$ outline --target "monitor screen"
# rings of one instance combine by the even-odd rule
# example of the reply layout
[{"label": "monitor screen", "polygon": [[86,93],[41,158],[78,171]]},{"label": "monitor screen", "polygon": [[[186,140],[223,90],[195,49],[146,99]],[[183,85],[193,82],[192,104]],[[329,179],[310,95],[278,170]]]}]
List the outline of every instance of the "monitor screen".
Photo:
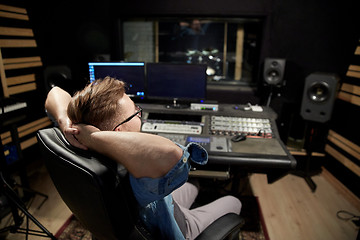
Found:
[{"label": "monitor screen", "polygon": [[146,63],[147,81],[147,95],[149,99],[174,99],[188,101],[197,101],[204,100],[206,96],[207,75],[206,74],[206,65],[200,64],[192,64],[160,63]]},{"label": "monitor screen", "polygon": [[89,62],[89,67],[90,83],[97,79],[102,78],[109,76],[123,81],[127,84],[127,88],[126,93],[131,97],[145,98],[145,63],[115,62]]}]

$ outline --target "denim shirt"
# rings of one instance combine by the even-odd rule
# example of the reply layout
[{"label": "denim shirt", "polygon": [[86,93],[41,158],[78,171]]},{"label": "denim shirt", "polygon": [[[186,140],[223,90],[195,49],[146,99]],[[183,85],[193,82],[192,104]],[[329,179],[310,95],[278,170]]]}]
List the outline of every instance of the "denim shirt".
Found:
[{"label": "denim shirt", "polygon": [[183,154],[178,162],[165,176],[158,178],[136,178],[130,174],[130,181],[135,197],[140,205],[140,217],[144,223],[153,235],[160,235],[161,239],[174,240],[185,239],[181,231],[174,218],[174,211],[173,200],[171,194],[173,191],[181,186],[187,181],[190,168],[189,159],[198,164],[203,165],[207,163],[208,157],[206,150],[196,143],[190,143],[185,147],[179,144],[176,144],[183,150]]}]

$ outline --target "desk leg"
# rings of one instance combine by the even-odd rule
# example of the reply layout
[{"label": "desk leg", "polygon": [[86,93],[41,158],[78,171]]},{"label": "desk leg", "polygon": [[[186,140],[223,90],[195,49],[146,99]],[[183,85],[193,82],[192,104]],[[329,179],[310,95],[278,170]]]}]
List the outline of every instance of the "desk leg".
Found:
[{"label": "desk leg", "polygon": [[235,195],[252,194],[252,192],[251,188],[249,184],[249,174],[248,172],[239,170],[239,171],[236,169],[233,175],[231,187],[231,193]]}]

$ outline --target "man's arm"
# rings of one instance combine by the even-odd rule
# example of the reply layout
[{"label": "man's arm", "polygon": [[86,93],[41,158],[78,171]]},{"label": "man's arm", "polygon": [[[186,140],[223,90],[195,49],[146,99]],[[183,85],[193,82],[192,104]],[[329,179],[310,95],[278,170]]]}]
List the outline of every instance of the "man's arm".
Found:
[{"label": "man's arm", "polygon": [[67,139],[73,146],[87,150],[87,148],[76,140],[73,135],[78,134],[78,130],[76,128],[72,128],[72,124],[71,120],[67,117],[67,109],[68,105],[71,100],[71,95],[62,89],[58,87],[53,87],[49,92],[46,99],[45,104],[45,108],[49,114],[53,116],[57,122],[59,127],[66,137]]},{"label": "man's arm", "polygon": [[67,107],[70,101],[71,101],[71,97],[69,93],[58,87],[53,87],[49,92],[47,96],[47,98],[45,102],[45,107],[48,112],[53,116],[60,126],[65,126],[67,122],[68,117],[67,116]]},{"label": "man's arm", "polygon": [[156,135],[137,132],[105,131],[99,131],[96,127],[85,125],[78,125],[80,132],[77,136],[80,142],[88,147],[88,148],[107,156],[112,159],[124,165],[133,176],[137,178],[145,177],[156,178],[166,175],[182,157],[183,153],[182,149],[170,140]]}]

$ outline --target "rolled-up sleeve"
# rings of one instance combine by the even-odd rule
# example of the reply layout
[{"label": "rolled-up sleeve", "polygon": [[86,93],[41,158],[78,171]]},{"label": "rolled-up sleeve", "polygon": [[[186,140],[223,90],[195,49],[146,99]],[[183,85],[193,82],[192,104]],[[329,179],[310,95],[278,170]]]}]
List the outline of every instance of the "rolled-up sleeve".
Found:
[{"label": "rolled-up sleeve", "polygon": [[132,187],[135,197],[141,206],[145,206],[150,203],[154,201],[158,200],[166,196],[186,182],[188,178],[188,174],[190,170],[190,165],[189,160],[197,163],[202,165],[206,164],[208,159],[208,155],[205,149],[199,145],[195,143],[189,143],[186,147],[179,144],[176,144],[183,150],[183,154],[178,162],[165,176],[158,178],[136,178],[130,174],[130,183]]}]

